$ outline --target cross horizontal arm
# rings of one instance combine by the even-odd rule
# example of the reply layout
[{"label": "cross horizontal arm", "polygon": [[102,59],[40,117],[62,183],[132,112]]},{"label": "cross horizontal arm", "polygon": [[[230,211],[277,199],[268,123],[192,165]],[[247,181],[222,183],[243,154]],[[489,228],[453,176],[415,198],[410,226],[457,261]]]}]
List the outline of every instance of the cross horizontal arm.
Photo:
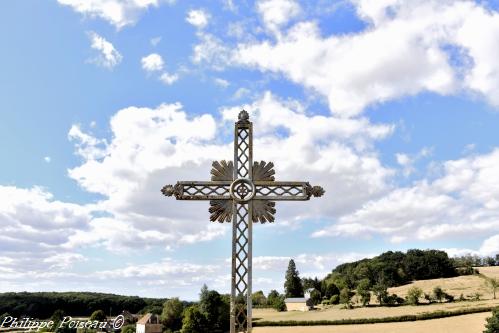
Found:
[{"label": "cross horizontal arm", "polygon": [[301,201],[309,200],[311,196],[322,196],[324,190],[319,186],[312,186],[307,182],[285,181],[255,181],[256,192],[254,199],[259,200],[288,201]]},{"label": "cross horizontal arm", "polygon": [[231,198],[229,190],[231,181],[179,181],[174,186],[170,185],[163,186],[162,193],[167,196],[174,196],[178,200],[230,200]]}]

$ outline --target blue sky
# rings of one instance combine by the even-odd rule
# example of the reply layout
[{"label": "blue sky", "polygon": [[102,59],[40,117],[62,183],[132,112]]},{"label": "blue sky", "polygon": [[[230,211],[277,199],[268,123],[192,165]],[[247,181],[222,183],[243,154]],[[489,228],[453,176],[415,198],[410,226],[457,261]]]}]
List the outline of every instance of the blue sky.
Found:
[{"label": "blue sky", "polygon": [[496,133],[499,126],[499,16],[497,1],[330,1],[259,0],[254,2],[216,1],[60,0],[56,1],[5,1],[0,4],[0,37],[5,51],[0,53],[0,146],[3,156],[0,173],[0,291],[43,290],[85,290],[147,296],[196,298],[203,283],[222,292],[229,290],[230,225],[210,224],[207,203],[178,202],[160,196],[160,187],[180,179],[207,180],[212,159],[231,159],[232,126],[240,108],[249,111],[255,127],[255,159],[273,161],[280,180],[309,180],[326,188],[325,197],[299,204],[279,203],[275,224],[254,226],[254,290],[281,289],[288,260],[294,257],[303,276],[323,276],[337,264],[392,250],[405,250],[413,247],[446,249],[451,254],[491,255],[499,252],[499,138]]}]

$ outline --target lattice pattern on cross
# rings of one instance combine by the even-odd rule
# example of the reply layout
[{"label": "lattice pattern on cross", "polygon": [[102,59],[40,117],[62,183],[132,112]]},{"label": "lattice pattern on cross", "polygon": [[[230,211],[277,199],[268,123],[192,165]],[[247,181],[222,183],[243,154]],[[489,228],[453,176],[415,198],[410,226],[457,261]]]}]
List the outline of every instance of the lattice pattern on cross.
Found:
[{"label": "lattice pattern on cross", "polygon": [[210,221],[227,222],[232,222],[232,263],[231,296],[231,313],[230,332],[252,332],[252,304],[251,300],[252,288],[252,230],[253,222],[274,222],[275,206],[275,201],[292,200],[309,200],[312,196],[319,197],[325,193],[321,186],[311,186],[308,182],[284,181],[275,181],[273,163],[262,162],[253,162],[253,129],[247,112],[243,110],[239,114],[238,120],[235,124],[234,141],[234,161],[214,161],[211,172],[211,181],[180,181],[173,185],[167,185],[162,188],[162,193],[167,196],[173,196],[179,200],[210,200]]}]

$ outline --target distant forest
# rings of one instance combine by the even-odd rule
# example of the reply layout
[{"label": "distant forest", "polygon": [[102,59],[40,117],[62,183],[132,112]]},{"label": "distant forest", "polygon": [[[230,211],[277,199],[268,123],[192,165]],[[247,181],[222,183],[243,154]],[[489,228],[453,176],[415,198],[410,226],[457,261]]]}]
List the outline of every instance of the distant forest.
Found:
[{"label": "distant forest", "polygon": [[116,315],[126,310],[132,313],[147,312],[157,312],[156,309],[161,309],[164,302],[168,299],[162,299],[144,298],[136,296],[125,296],[101,293],[81,292],[21,292],[17,293],[11,292],[6,293],[0,293],[0,315],[7,313],[12,316],[18,317],[25,316],[42,319],[49,318],[55,311],[60,309],[64,311],[65,315],[76,316],[88,316],[97,310],[102,310],[108,315]]}]

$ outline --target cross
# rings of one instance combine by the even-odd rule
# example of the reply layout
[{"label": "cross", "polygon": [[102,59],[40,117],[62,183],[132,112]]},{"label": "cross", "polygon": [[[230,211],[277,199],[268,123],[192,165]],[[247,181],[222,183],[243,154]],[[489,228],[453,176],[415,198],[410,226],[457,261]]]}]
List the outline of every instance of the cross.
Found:
[{"label": "cross", "polygon": [[308,182],[292,181],[275,181],[272,162],[253,162],[253,126],[246,111],[242,110],[238,116],[238,120],[235,124],[234,141],[234,160],[228,162],[224,160],[212,162],[211,181],[180,181],[174,185],[167,185],[162,188],[162,193],[167,196],[174,196],[178,200],[210,200],[210,221],[227,222],[232,222],[232,256],[230,320],[230,332],[252,332],[252,229],[253,223],[274,222],[275,206],[275,201],[282,201],[309,200],[311,196],[318,197],[322,196],[325,192],[321,186],[311,186]]}]

